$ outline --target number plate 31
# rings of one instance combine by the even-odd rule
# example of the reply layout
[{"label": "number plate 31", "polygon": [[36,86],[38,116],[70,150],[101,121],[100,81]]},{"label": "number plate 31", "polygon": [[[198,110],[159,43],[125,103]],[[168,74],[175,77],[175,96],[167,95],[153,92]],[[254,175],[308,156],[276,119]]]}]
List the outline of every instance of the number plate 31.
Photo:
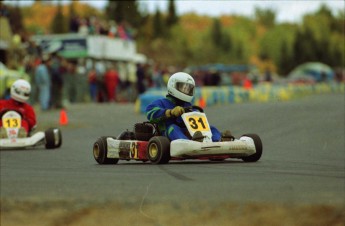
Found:
[{"label": "number plate 31", "polygon": [[205,114],[201,112],[190,112],[188,113],[184,113],[182,116],[182,118],[191,136],[197,131],[199,131],[203,133],[203,134],[207,136],[207,135],[211,134],[211,132],[209,124],[207,118]]}]

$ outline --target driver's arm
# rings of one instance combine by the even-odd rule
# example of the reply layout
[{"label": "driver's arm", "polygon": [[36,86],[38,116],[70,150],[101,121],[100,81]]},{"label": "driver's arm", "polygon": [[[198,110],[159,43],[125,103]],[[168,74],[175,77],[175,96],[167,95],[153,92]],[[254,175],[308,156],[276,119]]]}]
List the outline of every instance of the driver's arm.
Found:
[{"label": "driver's arm", "polygon": [[165,113],[167,109],[164,106],[159,100],[153,102],[146,107],[146,111],[145,112],[148,120],[151,122],[157,123],[164,120],[165,117],[166,119]]}]

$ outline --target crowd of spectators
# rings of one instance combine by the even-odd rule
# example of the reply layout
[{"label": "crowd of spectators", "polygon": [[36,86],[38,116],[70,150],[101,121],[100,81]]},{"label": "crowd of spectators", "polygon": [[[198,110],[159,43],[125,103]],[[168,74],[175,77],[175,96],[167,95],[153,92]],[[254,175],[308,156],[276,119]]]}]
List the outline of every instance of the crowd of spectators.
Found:
[{"label": "crowd of spectators", "polygon": [[31,104],[39,103],[42,110],[46,110],[54,108],[62,108],[71,103],[88,101],[99,102],[134,102],[139,94],[144,92],[150,87],[156,86],[152,79],[151,68],[148,64],[135,64],[134,62],[110,61],[88,59],[68,60],[56,54],[52,54],[39,57],[29,57],[24,61],[25,71],[31,77],[32,91]]},{"label": "crowd of spectators", "polygon": [[[2,59],[6,65],[12,64],[8,67],[16,70],[22,67],[24,72],[29,75],[32,87],[31,104],[39,103],[43,111],[53,108],[63,108],[66,104],[81,101],[110,102],[125,102],[129,101],[134,102],[137,96],[145,91],[152,83],[149,65],[137,64],[134,62],[114,61],[84,58],[78,59],[67,59],[62,57],[57,53],[45,54],[37,44],[28,37],[21,37],[23,50],[25,54],[18,56],[18,60],[14,62],[8,59]],[[105,35],[111,38],[119,38],[123,40],[133,40],[135,35],[135,31],[130,24],[125,21],[118,23],[112,20],[104,20],[95,16],[85,17],[75,16],[69,22],[69,32],[87,35]],[[8,17],[8,12],[2,3],[0,9],[1,16]]]},{"label": "crowd of spectators", "polygon": [[113,20],[102,20],[97,17],[93,16],[84,18],[83,17],[75,16],[70,20],[69,25],[69,32],[74,33],[78,33],[84,35],[105,35],[112,38],[120,38],[124,40],[133,40],[135,35],[135,31],[131,25],[127,21],[123,21],[119,23]]}]

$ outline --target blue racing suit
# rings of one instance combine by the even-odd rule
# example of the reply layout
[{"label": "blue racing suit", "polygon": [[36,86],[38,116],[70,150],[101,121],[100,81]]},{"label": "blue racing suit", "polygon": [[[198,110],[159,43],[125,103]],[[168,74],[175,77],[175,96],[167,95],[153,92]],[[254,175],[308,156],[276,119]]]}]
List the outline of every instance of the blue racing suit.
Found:
[{"label": "blue racing suit", "polygon": [[[146,107],[146,115],[148,120],[153,123],[157,123],[160,132],[162,136],[166,136],[172,141],[178,139],[189,139],[185,134],[189,132],[187,130],[180,115],[178,118],[170,117],[172,118],[166,118],[165,114],[166,110],[171,109],[177,106],[175,99],[169,96],[165,98],[159,99],[154,101]],[[210,126],[212,134],[212,141],[216,142],[221,140],[221,134],[218,129],[213,126]],[[178,106],[187,107],[192,106],[191,103],[184,102]]]}]

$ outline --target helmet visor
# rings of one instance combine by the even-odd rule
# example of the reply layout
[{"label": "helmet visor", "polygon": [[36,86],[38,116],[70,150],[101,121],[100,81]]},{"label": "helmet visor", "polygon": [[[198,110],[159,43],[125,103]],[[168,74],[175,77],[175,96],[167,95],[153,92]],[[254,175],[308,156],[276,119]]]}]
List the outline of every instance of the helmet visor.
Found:
[{"label": "helmet visor", "polygon": [[30,92],[23,91],[17,88],[14,88],[14,90],[17,94],[25,97],[29,97],[30,96]]},{"label": "helmet visor", "polygon": [[194,85],[186,83],[181,82],[177,82],[175,88],[179,91],[187,95],[192,96],[194,95]]}]

